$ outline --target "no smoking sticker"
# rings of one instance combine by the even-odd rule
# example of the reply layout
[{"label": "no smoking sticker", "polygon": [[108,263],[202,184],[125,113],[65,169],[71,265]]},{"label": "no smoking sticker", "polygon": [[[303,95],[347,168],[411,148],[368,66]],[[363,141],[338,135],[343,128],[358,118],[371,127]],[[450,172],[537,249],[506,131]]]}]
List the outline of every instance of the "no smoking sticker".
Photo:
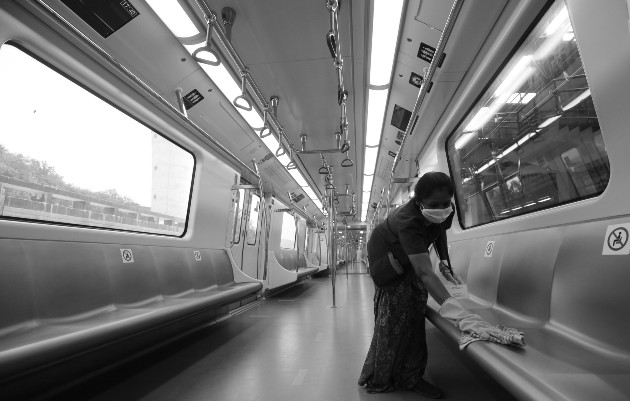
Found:
[{"label": "no smoking sticker", "polygon": [[122,260],[123,263],[134,263],[134,259],[133,257],[132,250],[130,249],[120,249]]},{"label": "no smoking sticker", "polygon": [[488,241],[484,250],[484,257],[492,257],[495,245],[495,241]]},{"label": "no smoking sticker", "polygon": [[605,234],[602,255],[626,255],[630,254],[630,246],[628,243],[630,231],[630,223],[625,224],[609,225]]}]

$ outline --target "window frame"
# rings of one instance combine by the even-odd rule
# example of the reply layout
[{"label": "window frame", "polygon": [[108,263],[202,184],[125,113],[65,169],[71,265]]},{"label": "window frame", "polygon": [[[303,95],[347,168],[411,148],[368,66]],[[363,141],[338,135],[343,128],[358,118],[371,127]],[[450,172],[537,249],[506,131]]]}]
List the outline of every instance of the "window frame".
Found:
[{"label": "window frame", "polygon": [[[460,132],[459,129],[472,112],[507,65],[512,60],[514,56],[520,49],[531,33],[536,27],[556,1],[561,1],[566,5],[566,0],[547,0],[547,1],[502,62],[488,81],[479,94],[472,102],[470,106],[458,121],[452,131],[445,139],[444,146],[447,164],[450,176],[453,177],[453,165],[452,167],[449,151],[449,139]],[[459,225],[462,230],[467,230],[486,225],[501,222],[534,213],[600,196],[605,191],[605,187],[602,191],[586,196],[579,197],[569,200],[552,204],[552,205],[529,212],[507,217],[500,220],[493,220],[467,227],[464,224],[463,220],[464,216],[461,211],[462,210],[456,189],[454,195],[454,201],[457,211],[457,216]],[[485,191],[480,191],[471,196],[478,194],[485,196]],[[578,48],[578,52],[581,60],[581,55]]]},{"label": "window frame", "polygon": [[10,216],[0,216],[0,221],[14,221],[54,226],[58,226],[129,233],[141,235],[149,235],[170,238],[184,238],[188,232],[189,224],[197,166],[197,158],[194,152],[179,144],[169,137],[161,133],[161,131],[156,129],[150,124],[135,116],[81,81],[63,71],[51,62],[26,46],[11,39],[0,44],[0,52],[4,46],[12,46],[56,73],[116,110],[140,124],[149,130],[191,155],[193,163],[190,183],[190,187],[186,212],[184,228],[180,235],[172,235],[164,233],[158,233],[110,227],[104,227],[92,225],[70,223],[47,220],[41,220]]}]

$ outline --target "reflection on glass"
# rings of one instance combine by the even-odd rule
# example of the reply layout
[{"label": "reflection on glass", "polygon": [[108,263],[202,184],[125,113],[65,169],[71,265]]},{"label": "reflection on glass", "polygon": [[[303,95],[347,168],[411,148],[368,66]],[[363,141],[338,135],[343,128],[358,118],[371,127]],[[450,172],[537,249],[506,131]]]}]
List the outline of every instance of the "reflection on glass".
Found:
[{"label": "reflection on glass", "polygon": [[14,46],[6,44],[0,47],[0,92],[4,94],[0,99],[0,216],[181,236],[186,226],[194,161],[191,154],[30,56]]},{"label": "reflection on glass", "polygon": [[447,143],[448,156],[456,187],[456,193],[462,226],[466,228],[601,194],[607,185],[609,177],[609,164],[602,135],[567,10],[563,1],[558,0],[550,8],[495,80],[489,86],[480,100]]},{"label": "reflection on glass", "polygon": [[280,247],[283,249],[294,249],[295,244],[296,230],[296,222],[294,216],[286,212],[283,212],[282,221],[282,226]]},{"label": "reflection on glass", "polygon": [[257,231],[259,214],[260,202],[260,198],[258,195],[252,194],[250,206],[250,210],[247,227],[247,245],[255,245],[256,243]]}]

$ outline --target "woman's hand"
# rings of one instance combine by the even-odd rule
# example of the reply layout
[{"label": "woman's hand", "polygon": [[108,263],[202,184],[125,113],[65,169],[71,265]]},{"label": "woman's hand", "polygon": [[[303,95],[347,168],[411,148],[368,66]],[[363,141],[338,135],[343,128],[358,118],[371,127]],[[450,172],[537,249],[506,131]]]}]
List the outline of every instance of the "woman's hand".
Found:
[{"label": "woman's hand", "polygon": [[439,265],[439,268],[442,275],[443,275],[446,280],[455,285],[462,285],[465,283],[464,282],[460,276],[456,273],[451,274],[451,270],[450,270],[446,261],[441,261]]}]

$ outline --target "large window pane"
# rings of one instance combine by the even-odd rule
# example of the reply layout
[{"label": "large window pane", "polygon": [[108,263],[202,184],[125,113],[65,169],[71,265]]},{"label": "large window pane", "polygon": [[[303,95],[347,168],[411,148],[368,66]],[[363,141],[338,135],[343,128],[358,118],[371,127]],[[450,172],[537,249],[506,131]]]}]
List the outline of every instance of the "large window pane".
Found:
[{"label": "large window pane", "polygon": [[7,217],[182,236],[186,226],[194,163],[192,155],[109,104],[105,102],[14,46],[4,44],[0,49],[0,129],[0,216]]},{"label": "large window pane", "polygon": [[283,249],[294,249],[295,244],[296,230],[296,224],[294,216],[286,212],[283,212],[282,223],[281,240],[280,247]]},{"label": "large window pane", "polygon": [[552,5],[496,79],[485,92],[470,113],[447,141],[449,163],[456,186],[456,193],[461,223],[466,228],[598,195],[606,188],[609,177],[609,163],[590,91],[565,3],[559,0]]}]

